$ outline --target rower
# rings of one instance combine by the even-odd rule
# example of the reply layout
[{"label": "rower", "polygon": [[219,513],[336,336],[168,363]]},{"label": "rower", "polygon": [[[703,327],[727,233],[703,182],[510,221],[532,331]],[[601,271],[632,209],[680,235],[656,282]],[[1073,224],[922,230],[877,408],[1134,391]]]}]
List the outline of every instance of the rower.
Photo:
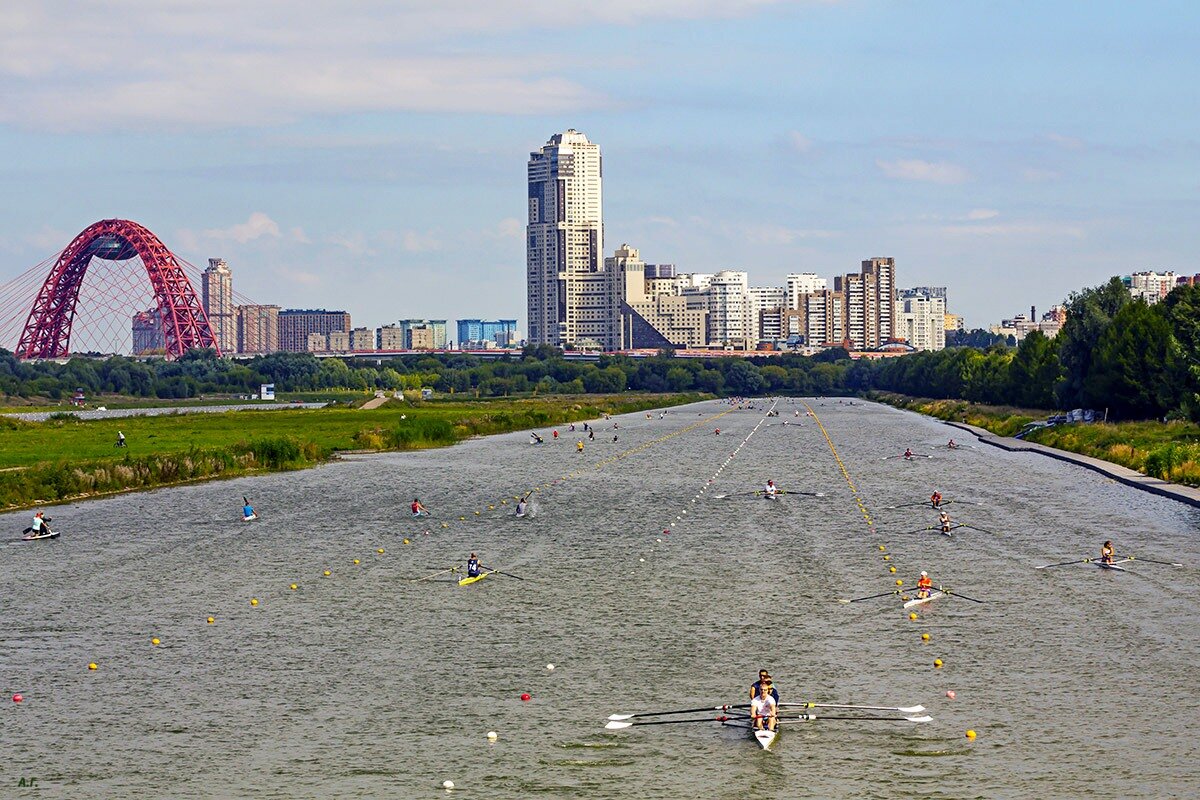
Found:
[{"label": "rower", "polygon": [[1115,553],[1115,549],[1110,539],[1103,544],[1101,551],[1101,563],[1111,564],[1114,563]]},{"label": "rower", "polygon": [[778,691],[774,688],[768,671],[760,668],[758,680],[750,686],[750,698],[752,702],[758,695],[761,690],[765,690],[766,685],[770,687],[770,693],[777,703],[779,699]]},{"label": "rower", "polygon": [[543,443],[543,439],[540,435],[535,432],[531,432],[531,444],[539,444]]},{"label": "rower", "polygon": [[912,460],[914,456],[913,452],[912,452],[911,448],[907,448],[903,456],[907,460]]},{"label": "rower", "polygon": [[933,582],[928,576],[927,572],[922,571],[919,579],[917,583],[917,597],[920,599],[928,598],[932,592]]},{"label": "rower", "polygon": [[576,446],[577,452],[582,453],[584,450],[584,444],[582,440],[578,440]]},{"label": "rower", "polygon": [[951,438],[949,441],[948,446],[947,444],[948,449],[956,449],[960,446]]},{"label": "rower", "polygon": [[558,429],[556,429],[552,431],[552,436],[555,440],[559,438],[559,434],[557,430]]},{"label": "rower", "polygon": [[930,495],[930,501],[933,508],[937,509],[941,507],[942,495],[936,490]]},{"label": "rower", "polygon": [[755,730],[776,730],[778,705],[771,679],[769,677],[761,682],[762,690],[751,702],[751,716]]},{"label": "rower", "polygon": [[774,499],[778,492],[778,490],[773,481],[769,479],[764,489],[764,495],[769,499]]},{"label": "rower", "polygon": [[590,429],[592,430],[589,430],[588,435],[589,441],[594,441],[595,437],[595,434],[594,429]]},{"label": "rower", "polygon": [[413,516],[427,516],[429,513],[426,508],[422,505],[418,499],[414,498],[411,504],[411,511]]},{"label": "rower", "polygon": [[720,435],[720,429],[718,428],[714,431],[715,435]]},{"label": "rower", "polygon": [[947,511],[943,509],[940,512],[939,517],[939,521],[942,533],[950,533],[951,529],[951,521],[950,516]]},{"label": "rower", "polygon": [[518,501],[516,508],[516,516],[520,517],[526,515],[528,504],[527,499],[529,495],[527,494]]},{"label": "rower", "polygon": [[255,512],[253,508],[246,497],[242,498],[244,503],[243,508],[243,515],[244,519],[249,520],[255,518]]},{"label": "rower", "polygon": [[481,571],[481,566],[475,553],[471,553],[470,557],[466,564],[467,577],[478,577]]}]

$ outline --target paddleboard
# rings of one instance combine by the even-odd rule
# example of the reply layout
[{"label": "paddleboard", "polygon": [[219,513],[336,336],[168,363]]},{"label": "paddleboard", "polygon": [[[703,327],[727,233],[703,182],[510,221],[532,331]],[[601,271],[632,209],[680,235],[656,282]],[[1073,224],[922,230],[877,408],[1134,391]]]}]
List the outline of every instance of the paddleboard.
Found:
[{"label": "paddleboard", "polygon": [[23,541],[31,541],[43,539],[51,539],[58,538],[61,534],[58,532],[53,532],[46,534],[30,534],[23,537]]}]

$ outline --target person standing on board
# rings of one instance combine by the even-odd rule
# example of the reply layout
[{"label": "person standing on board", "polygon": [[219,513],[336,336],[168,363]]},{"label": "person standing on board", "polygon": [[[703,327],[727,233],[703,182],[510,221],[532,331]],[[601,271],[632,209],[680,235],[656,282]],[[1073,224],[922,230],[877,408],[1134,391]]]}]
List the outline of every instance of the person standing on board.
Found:
[{"label": "person standing on board", "polygon": [[947,511],[943,509],[939,515],[939,525],[940,523],[942,533],[950,533],[951,529],[951,521],[950,516]]},{"label": "person standing on board", "polygon": [[475,577],[479,576],[481,569],[478,559],[475,553],[471,553],[466,565],[467,577]]},{"label": "person standing on board", "polygon": [[44,513],[40,511],[35,514],[30,526],[31,535],[35,536],[48,535],[52,533],[48,524],[52,519],[44,517]]},{"label": "person standing on board", "polygon": [[942,495],[936,489],[930,497],[931,506],[935,509],[940,509],[942,500]]},{"label": "person standing on board", "polygon": [[770,499],[774,499],[778,492],[777,488],[772,480],[769,478],[763,491],[766,498]]},{"label": "person standing on board", "polygon": [[928,598],[932,592],[933,586],[933,582],[928,576],[927,572],[922,571],[919,579],[917,583],[917,599],[923,599]]},{"label": "person standing on board", "polygon": [[767,678],[761,682],[761,691],[751,702],[751,715],[755,730],[768,730],[772,731],[776,730],[778,704],[771,679]]},{"label": "person standing on board", "polygon": [[764,686],[769,687],[769,692],[777,703],[779,699],[778,691],[774,688],[770,677],[768,671],[760,668],[758,680],[751,685],[750,690],[750,698],[752,702],[761,691],[765,691]]},{"label": "person standing on board", "polygon": [[411,511],[413,516],[427,516],[430,514],[425,507],[415,497],[411,504]]},{"label": "person standing on board", "polygon": [[1113,564],[1115,555],[1115,549],[1110,539],[1103,544],[1101,551],[1101,563]]}]

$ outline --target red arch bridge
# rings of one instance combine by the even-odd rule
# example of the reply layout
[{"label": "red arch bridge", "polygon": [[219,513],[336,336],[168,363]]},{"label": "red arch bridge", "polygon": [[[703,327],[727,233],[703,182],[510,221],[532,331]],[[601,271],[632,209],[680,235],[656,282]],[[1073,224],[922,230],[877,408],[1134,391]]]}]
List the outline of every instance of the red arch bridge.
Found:
[{"label": "red arch bridge", "polygon": [[93,223],[74,238],[64,250],[0,287],[0,335],[16,343],[13,351],[20,359],[62,359],[72,352],[131,353],[132,321],[140,311],[155,314],[161,327],[162,350],[167,357],[178,357],[194,348],[220,348],[203,305],[188,275],[199,276],[198,269],[175,256],[150,230],[130,220],[110,219]]}]

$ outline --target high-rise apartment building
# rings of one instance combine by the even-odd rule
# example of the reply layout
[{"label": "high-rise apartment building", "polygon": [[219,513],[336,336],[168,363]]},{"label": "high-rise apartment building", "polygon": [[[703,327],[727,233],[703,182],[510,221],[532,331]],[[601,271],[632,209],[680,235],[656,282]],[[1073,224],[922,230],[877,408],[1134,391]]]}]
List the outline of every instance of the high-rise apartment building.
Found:
[{"label": "high-rise apartment building", "polygon": [[133,315],[132,322],[132,354],[136,356],[155,354],[165,354],[166,343],[161,314],[157,308],[153,308],[146,311],[139,312]]},{"label": "high-rise apartment building", "polygon": [[236,317],[237,323],[237,352],[245,354],[265,354],[279,351],[279,321],[280,307],[276,305],[242,305],[237,307]]},{"label": "high-rise apartment building", "polygon": [[468,343],[480,343],[489,341],[501,346],[510,346],[514,343],[516,332],[516,320],[496,320],[462,319],[457,321],[457,341],[459,349],[466,349]]},{"label": "high-rise apartment building", "polygon": [[363,327],[351,329],[349,336],[349,349],[358,352],[367,352],[376,350],[375,342],[376,342],[374,329]]},{"label": "high-rise apartment building", "polygon": [[[787,306],[787,295],[784,287],[748,287],[749,317],[747,337],[755,343],[765,341],[777,341],[781,338],[782,326],[782,317],[777,312]],[[768,328],[764,329],[764,314],[770,313]]]},{"label": "high-rise apartment building", "polygon": [[845,338],[849,340],[852,348],[859,350],[874,350],[895,337],[897,301],[894,258],[873,258],[862,262],[861,273],[835,277],[834,290],[843,294],[846,306],[846,325]]},{"label": "high-rise apartment building", "polygon": [[445,350],[448,344],[446,320],[407,319],[398,321],[397,325],[402,332],[404,344],[403,349],[414,349]]},{"label": "high-rise apartment building", "polygon": [[531,153],[528,165],[527,283],[529,342],[562,346],[594,342],[607,349],[615,348],[619,332],[619,298],[612,279],[603,269],[602,169],[600,149],[583,134],[572,129],[554,135],[539,151]]},{"label": "high-rise apartment building", "polygon": [[674,269],[670,264],[654,267],[654,277],[649,277],[652,268],[642,261],[637,249],[623,243],[605,262],[605,271],[611,276],[619,292],[620,322],[617,344],[618,349],[691,348],[706,345],[707,309],[690,307],[687,299],[674,293]]},{"label": "high-rise apartment building", "polygon": [[202,303],[218,348],[223,355],[229,355],[237,352],[237,322],[232,287],[232,274],[224,259],[210,257],[208,268],[203,272],[201,284]]},{"label": "high-rise apartment building", "polygon": [[801,309],[800,296],[822,291],[828,288],[827,280],[814,273],[795,273],[786,275],[785,286],[787,309]]},{"label": "high-rise apartment building", "polygon": [[351,328],[351,318],[349,312],[341,311],[287,309],[278,312],[278,349],[287,352],[307,352],[308,334],[317,333],[327,335],[334,331],[343,331],[348,333]]},{"label": "high-rise apartment building", "polygon": [[900,308],[897,314],[897,322],[896,337],[905,339],[914,349],[934,351],[945,349],[945,331],[946,301],[945,297],[927,295],[917,290],[904,290],[899,301]]},{"label": "high-rise apartment building", "polygon": [[708,340],[711,345],[723,345],[744,346],[753,335],[747,273],[742,271],[724,270],[712,276],[706,291],[708,302]]}]

